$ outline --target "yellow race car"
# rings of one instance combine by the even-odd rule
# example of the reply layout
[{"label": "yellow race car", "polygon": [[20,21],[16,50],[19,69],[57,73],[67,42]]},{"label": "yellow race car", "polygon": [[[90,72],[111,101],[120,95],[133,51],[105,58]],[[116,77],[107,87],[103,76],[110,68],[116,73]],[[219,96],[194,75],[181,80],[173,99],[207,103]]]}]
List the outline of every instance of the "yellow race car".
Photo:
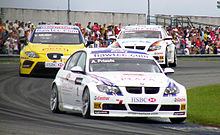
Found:
[{"label": "yellow race car", "polygon": [[47,74],[54,75],[58,71],[60,67],[64,65],[64,61],[62,61],[61,57],[63,56],[67,57],[79,49],[85,48],[85,47],[89,46],[90,42],[86,45],[80,29],[76,26],[66,25],[40,25],[35,28],[35,29],[32,35],[28,44],[24,46],[20,53],[20,61],[19,74],[20,76],[33,75],[39,74],[42,75]]}]

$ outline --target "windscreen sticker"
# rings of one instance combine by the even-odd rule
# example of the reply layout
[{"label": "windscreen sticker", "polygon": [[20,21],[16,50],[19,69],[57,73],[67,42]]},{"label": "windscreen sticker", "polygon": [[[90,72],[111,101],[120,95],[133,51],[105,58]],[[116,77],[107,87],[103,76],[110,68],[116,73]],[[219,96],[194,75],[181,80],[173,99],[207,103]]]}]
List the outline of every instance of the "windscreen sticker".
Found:
[{"label": "windscreen sticker", "polygon": [[90,62],[93,64],[100,63],[115,63],[115,60],[113,59],[94,59]]},{"label": "windscreen sticker", "polygon": [[57,33],[79,33],[79,31],[78,30],[68,29],[36,29],[36,32],[49,32],[54,33],[52,32]]},{"label": "windscreen sticker", "polygon": [[133,31],[131,30],[136,31],[146,30],[151,31],[160,31],[160,29],[159,28],[149,27],[127,27],[126,26],[125,31]]},{"label": "windscreen sticker", "polygon": [[95,58],[108,57],[108,58],[111,57],[116,57],[131,58],[136,58],[149,59],[148,55],[144,54],[140,54],[128,53],[97,53],[93,55]]},{"label": "windscreen sticker", "polygon": [[71,26],[72,27],[68,26],[40,26],[42,27],[38,27],[38,29],[73,29],[77,30],[77,29]]},{"label": "windscreen sticker", "polygon": [[133,43],[141,43],[145,44],[146,43],[147,44],[152,42],[147,41],[143,41],[139,40],[140,41],[131,40],[133,41],[122,41],[122,44]]},{"label": "windscreen sticker", "polygon": [[115,48],[111,49],[113,48],[111,48],[107,48],[109,49],[99,50],[90,52],[93,53],[132,53],[143,54],[147,55],[146,54],[145,52],[140,52],[132,50],[127,50],[129,49],[126,50],[118,48],[119,49]]}]

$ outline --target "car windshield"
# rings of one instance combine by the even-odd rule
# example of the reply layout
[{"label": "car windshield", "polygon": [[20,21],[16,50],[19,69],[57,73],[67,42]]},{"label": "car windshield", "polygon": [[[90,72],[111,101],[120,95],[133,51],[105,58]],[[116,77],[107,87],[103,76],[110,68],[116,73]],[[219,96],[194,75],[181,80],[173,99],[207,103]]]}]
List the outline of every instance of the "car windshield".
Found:
[{"label": "car windshield", "polygon": [[93,58],[95,59],[90,59],[90,72],[106,72],[117,71],[134,72],[146,72],[157,73],[161,73],[161,71],[157,64],[156,64],[154,60],[146,59],[141,59],[123,58]]},{"label": "car windshield", "polygon": [[157,38],[161,39],[162,38],[161,36],[161,32],[159,31],[148,31],[144,30],[146,31],[125,31],[121,32],[120,36],[119,34],[119,39],[132,38]]},{"label": "car windshield", "polygon": [[81,44],[82,42],[81,38],[79,33],[35,33],[31,40],[32,43],[36,43],[49,44]]}]

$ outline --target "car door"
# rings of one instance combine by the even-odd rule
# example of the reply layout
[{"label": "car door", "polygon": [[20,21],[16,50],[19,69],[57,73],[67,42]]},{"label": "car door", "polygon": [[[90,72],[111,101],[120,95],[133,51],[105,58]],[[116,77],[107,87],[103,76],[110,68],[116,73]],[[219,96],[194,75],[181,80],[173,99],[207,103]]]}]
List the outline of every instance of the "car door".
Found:
[{"label": "car door", "polygon": [[71,68],[75,66],[76,66],[78,59],[80,56],[82,52],[77,52],[73,54],[67,61],[65,65],[64,69],[62,73],[61,82],[62,86],[61,84],[61,96],[63,103],[64,107],[71,109],[75,108],[76,106],[75,100],[74,98],[76,97],[75,86],[75,77],[73,72],[71,72]]},{"label": "car door", "polygon": [[[81,102],[83,92],[85,85],[84,83],[86,76],[85,74],[77,72],[73,73],[74,78],[73,76],[74,80],[75,78],[74,82],[75,83],[74,87],[74,91],[75,95],[76,95],[74,99],[77,106],[81,107],[82,103],[82,100]],[[86,61],[86,52],[82,52],[76,64],[76,66],[78,66],[82,68],[85,73]]]}]

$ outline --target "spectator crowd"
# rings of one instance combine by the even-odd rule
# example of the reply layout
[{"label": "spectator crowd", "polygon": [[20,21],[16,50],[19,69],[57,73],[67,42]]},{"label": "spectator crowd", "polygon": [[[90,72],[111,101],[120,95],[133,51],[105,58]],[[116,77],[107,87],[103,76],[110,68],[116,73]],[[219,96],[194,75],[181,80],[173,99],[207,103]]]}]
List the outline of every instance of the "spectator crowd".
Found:
[{"label": "spectator crowd", "polygon": [[[175,44],[177,49],[177,53],[186,54],[186,55],[193,54],[220,54],[220,28],[206,27],[187,27],[189,26],[183,27],[174,27],[168,26],[170,27],[165,27],[169,35],[173,37],[173,41]],[[30,22],[24,22],[16,20],[13,22],[6,20],[4,23],[0,22],[0,54],[19,54],[20,50],[24,46],[24,42],[29,40],[31,35],[33,31],[36,26]],[[97,23],[91,24],[91,22],[88,22],[87,26],[83,27],[80,23],[75,23],[74,25],[78,26],[81,30],[85,40],[93,40],[94,42],[93,47],[106,47],[111,44],[115,40],[121,29],[121,24],[117,25],[108,24],[108,25],[105,24],[101,25]],[[44,23],[40,23],[37,25],[46,24]],[[54,23],[57,24],[59,23]]]},{"label": "spectator crowd", "polygon": [[193,27],[167,27],[166,30],[167,30],[169,35],[170,35],[173,37],[173,41],[176,46],[177,50],[178,53],[182,53],[187,55],[192,54],[220,54],[220,28],[216,28],[208,27],[202,28],[201,26],[197,28]]}]

